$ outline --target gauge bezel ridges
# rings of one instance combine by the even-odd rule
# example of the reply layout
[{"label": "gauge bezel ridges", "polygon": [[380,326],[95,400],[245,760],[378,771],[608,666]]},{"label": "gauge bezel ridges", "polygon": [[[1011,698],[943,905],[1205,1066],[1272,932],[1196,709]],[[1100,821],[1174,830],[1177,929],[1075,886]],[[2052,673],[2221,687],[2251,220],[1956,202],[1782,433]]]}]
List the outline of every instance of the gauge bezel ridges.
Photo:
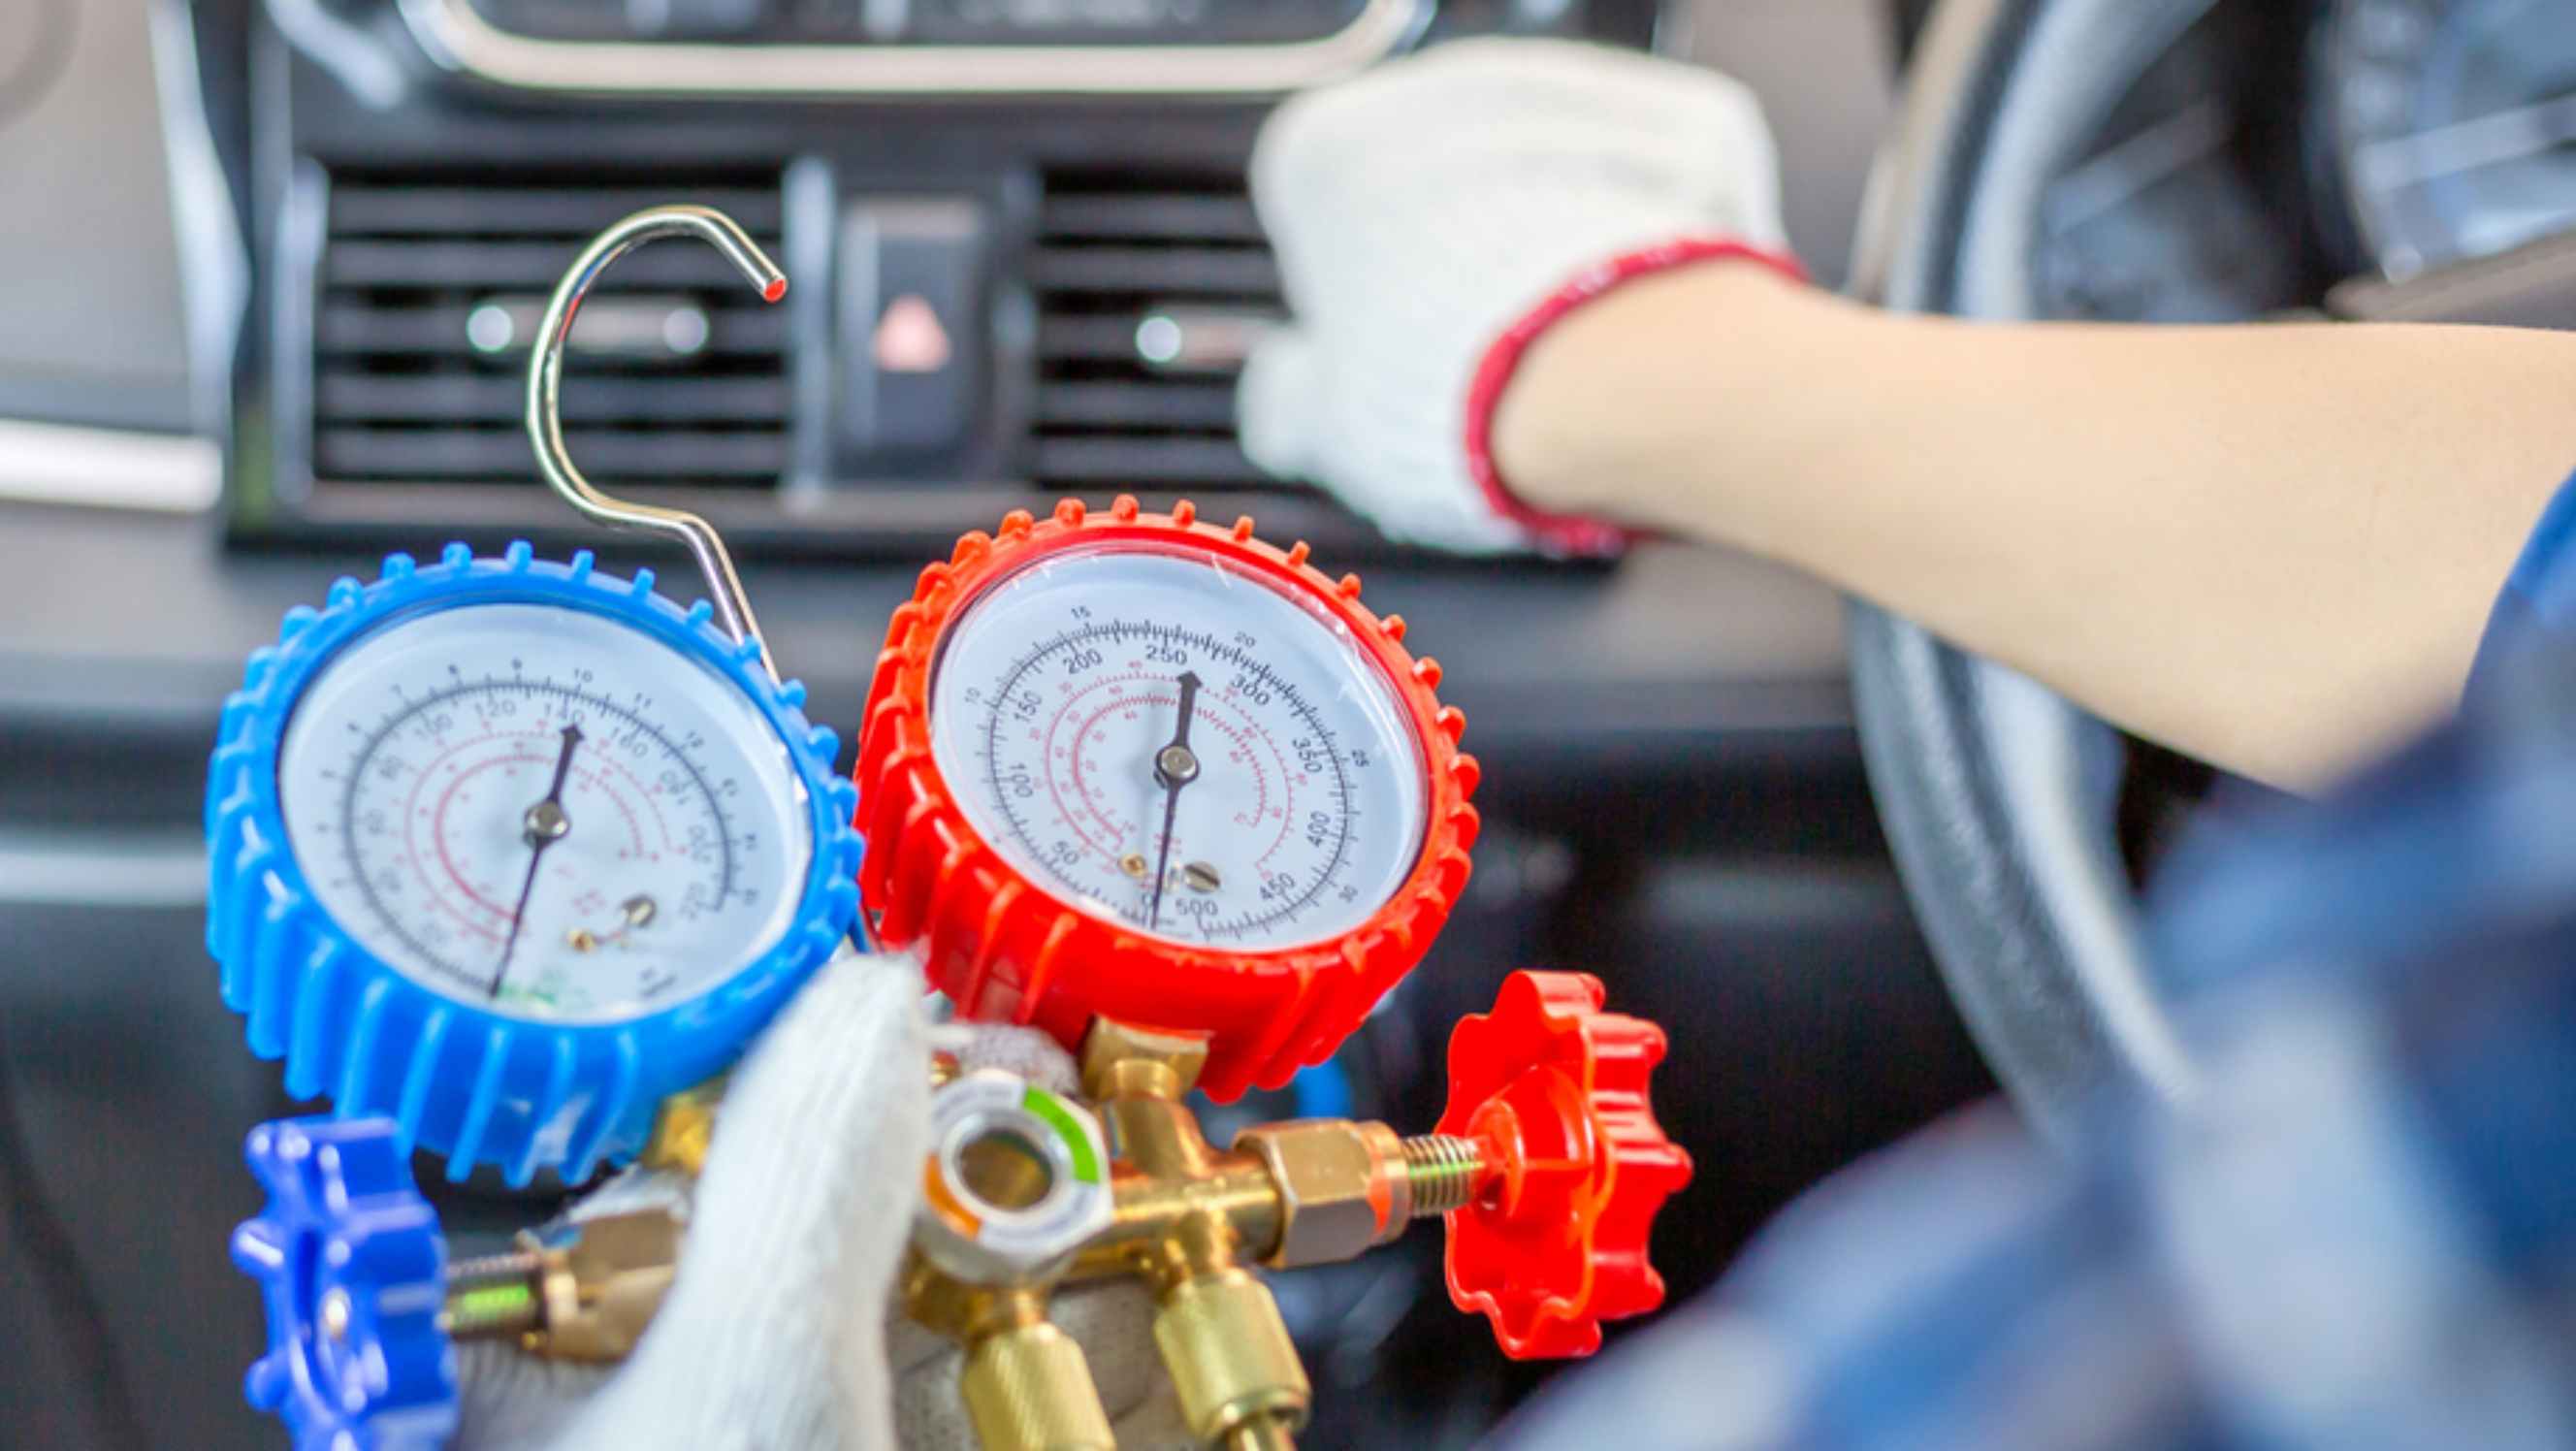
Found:
[{"label": "gauge bezel ridges", "polygon": [[[772,684],[754,643],[736,643],[714,625],[706,602],[685,609],[654,592],[650,569],[625,579],[596,572],[589,550],[555,563],[518,541],[494,558],[451,543],[430,566],[393,553],[371,584],[346,576],[331,584],[322,610],[300,606],[286,613],[277,643],[252,654],[242,688],[227,699],[210,768],[205,824],[209,849],[208,948],[221,966],[224,1001],[245,1016],[250,1050],[262,1059],[285,1059],[285,1089],[300,1100],[327,1095],[338,1118],[385,1114],[397,1123],[401,1145],[445,1155],[451,1180],[491,1164],[518,1186],[550,1167],[575,1184],[640,1148],[660,1099],[721,1072],[845,939],[856,915],[861,844],[851,826],[856,790],[834,772],[837,736],[805,719],[801,683]],[[554,605],[603,615],[701,662],[744,693],[779,737],[806,792],[813,847],[798,915],[771,950],[720,984],[656,1012],[616,1023],[555,1024],[526,1021],[448,997],[414,981],[358,946],[321,908],[287,845],[277,775],[279,746],[300,693],[342,648],[401,616],[499,602]]]},{"label": "gauge bezel ridges", "polygon": [[[930,565],[892,619],[863,715],[856,771],[872,851],[860,879],[874,939],[885,947],[919,950],[927,979],[969,1019],[1037,1025],[1073,1049],[1097,1014],[1142,1027],[1205,1034],[1209,1051],[1198,1087],[1227,1102],[1254,1086],[1275,1087],[1329,1056],[1427,951],[1465,887],[1480,820],[1471,799],[1482,774],[1475,758],[1460,751],[1464,714],[1438,701],[1439,664],[1404,649],[1405,621],[1367,609],[1356,574],[1332,578],[1313,568],[1303,541],[1283,550],[1257,538],[1248,515],[1225,528],[1203,522],[1186,499],[1160,514],[1123,495],[1103,512],[1065,498],[1043,519],[1015,510],[995,532],[964,535],[947,561]],[[930,680],[945,631],[984,590],[1058,551],[1137,546],[1202,554],[1309,602],[1340,625],[1388,679],[1419,740],[1426,780],[1424,840],[1412,871],[1376,914],[1353,930],[1300,947],[1237,952],[1160,937],[1071,905],[1012,865],[968,823],[936,762],[929,724]]]}]

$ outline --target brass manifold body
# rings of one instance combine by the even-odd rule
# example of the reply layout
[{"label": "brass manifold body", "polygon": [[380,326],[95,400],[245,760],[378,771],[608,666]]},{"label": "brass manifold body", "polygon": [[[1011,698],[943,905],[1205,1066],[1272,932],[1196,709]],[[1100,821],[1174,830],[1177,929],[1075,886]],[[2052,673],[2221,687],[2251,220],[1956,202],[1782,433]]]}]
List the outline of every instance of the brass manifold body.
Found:
[{"label": "brass manifold body", "polygon": [[[1203,1445],[1241,1451],[1291,1447],[1312,1403],[1310,1385],[1268,1285],[1251,1271],[1341,1262],[1399,1237],[1412,1221],[1463,1208],[1483,1192],[1493,1172],[1476,1140],[1447,1136],[1402,1137],[1382,1123],[1318,1119],[1247,1128],[1223,1151],[1209,1144],[1186,1100],[1206,1056],[1203,1041],[1095,1020],[1079,1057],[1083,1097],[1108,1128],[1096,1205],[1038,1226],[1009,1248],[967,1243],[934,1212],[922,1214],[898,1291],[910,1317],[966,1347],[959,1388],[985,1451],[1081,1451],[1115,1444],[1080,1345],[1048,1320],[1048,1299],[1058,1285],[1125,1276],[1142,1279],[1157,1298],[1153,1333],[1191,1435]],[[678,1222],[662,1210],[593,1220],[552,1246],[523,1235],[520,1253],[457,1264],[449,1275],[446,1324],[456,1339],[513,1338],[530,1353],[580,1360],[623,1357],[657,1308],[679,1250]],[[1061,1187],[1022,1134],[1010,1153],[982,1156],[970,1125],[945,1146],[947,1167],[982,1159],[988,1167],[945,1176],[950,1219],[1013,1221]],[[669,1102],[645,1162],[694,1173],[702,1162],[716,1107],[716,1091],[700,1091]],[[1099,1142],[1090,1110],[1039,1092],[1067,1143]],[[932,1068],[943,1093],[967,1086],[945,1058]],[[927,1173],[931,1197],[942,1198],[942,1146],[935,1145]]]}]

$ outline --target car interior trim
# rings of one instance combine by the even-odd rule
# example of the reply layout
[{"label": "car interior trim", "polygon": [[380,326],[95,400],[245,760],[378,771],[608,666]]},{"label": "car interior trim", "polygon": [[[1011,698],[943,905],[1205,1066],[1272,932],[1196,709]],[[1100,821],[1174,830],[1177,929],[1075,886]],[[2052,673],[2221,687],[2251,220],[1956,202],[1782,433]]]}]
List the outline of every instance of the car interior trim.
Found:
[{"label": "car interior trim", "polygon": [[461,74],[511,89],[578,95],[797,98],[1020,96],[1266,96],[1285,92],[1351,73],[1409,44],[1430,18],[1432,0],[1372,0],[1341,30],[1312,40],[1234,45],[725,45],[676,42],[593,42],[534,38],[494,26],[467,0],[402,0],[400,12],[415,39],[435,63]]},{"label": "car interior trim", "polygon": [[399,63],[399,55],[376,43],[364,28],[336,16],[319,0],[263,0],[265,12],[278,33],[365,103],[378,109],[389,109],[402,102],[408,82]]},{"label": "car interior trim", "polygon": [[132,909],[192,909],[205,903],[207,887],[206,852],[202,832],[192,828],[113,832],[63,828],[10,827],[0,830],[0,904]]},{"label": "car interior trim", "polygon": [[0,453],[11,465],[0,477],[0,499],[178,513],[201,513],[213,508],[220,494],[222,469],[219,449],[211,439],[0,418]]},{"label": "car interior trim", "polygon": [[231,404],[226,375],[248,307],[251,283],[249,257],[201,92],[195,35],[185,0],[153,0],[149,16],[154,86],[161,116],[191,372],[190,405],[198,431],[220,437]]},{"label": "car interior trim", "polygon": [[2372,272],[2346,281],[2330,291],[2324,308],[2329,316],[2352,321],[2425,322],[2503,326],[2576,328],[2576,231],[2529,242],[2504,253],[2450,264],[2395,282]]}]

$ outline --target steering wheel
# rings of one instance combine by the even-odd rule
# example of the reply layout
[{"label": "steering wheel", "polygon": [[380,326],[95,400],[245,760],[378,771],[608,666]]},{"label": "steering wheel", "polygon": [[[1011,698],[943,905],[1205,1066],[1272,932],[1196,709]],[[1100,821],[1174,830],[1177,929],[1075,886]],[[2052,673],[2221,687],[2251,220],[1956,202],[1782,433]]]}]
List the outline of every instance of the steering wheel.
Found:
[{"label": "steering wheel", "polygon": [[[1894,857],[1953,998],[1998,1077],[2037,1132],[2062,1147],[2073,1140],[2087,1104],[2109,1089],[2176,1104],[2190,1096],[2198,1073],[2177,1030],[2170,997],[2141,950],[2136,909],[2111,826],[2124,748],[2118,733],[2028,677],[1950,646],[1911,622],[1856,601],[1848,621],[1850,670],[1865,762]],[[2037,315],[2030,264],[2043,186],[2077,159],[2134,77],[2208,8],[2211,0],[1945,0],[1916,52],[1906,109],[1873,185],[1854,291],[1893,309],[1999,319]]]}]

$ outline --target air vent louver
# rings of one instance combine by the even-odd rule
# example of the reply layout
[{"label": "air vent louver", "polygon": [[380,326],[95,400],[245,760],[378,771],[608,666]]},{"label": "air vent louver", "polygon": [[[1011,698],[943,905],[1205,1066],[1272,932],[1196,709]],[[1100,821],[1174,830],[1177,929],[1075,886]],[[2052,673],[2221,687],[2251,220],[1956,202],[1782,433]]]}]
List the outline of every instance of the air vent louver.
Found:
[{"label": "air vent louver", "polygon": [[1282,311],[1276,271],[1238,173],[1057,171],[1047,175],[1038,244],[1026,277],[1039,303],[1039,371],[1032,457],[1036,480],[1052,489],[1089,492],[1130,487],[1198,493],[1281,487],[1255,470],[1234,442],[1233,387],[1244,349]]},{"label": "air vent louver", "polygon": [[[679,193],[727,211],[774,252],[783,210],[777,172],[763,170],[623,186],[563,175],[458,179],[336,173],[331,180],[314,318],[311,459],[316,480],[337,484],[525,483],[533,477],[521,417],[527,342],[564,264],[601,226]],[[628,258],[608,274],[576,323],[564,400],[569,445],[587,469],[627,484],[773,486],[787,467],[786,310],[766,307],[711,249],[666,243]]]}]

